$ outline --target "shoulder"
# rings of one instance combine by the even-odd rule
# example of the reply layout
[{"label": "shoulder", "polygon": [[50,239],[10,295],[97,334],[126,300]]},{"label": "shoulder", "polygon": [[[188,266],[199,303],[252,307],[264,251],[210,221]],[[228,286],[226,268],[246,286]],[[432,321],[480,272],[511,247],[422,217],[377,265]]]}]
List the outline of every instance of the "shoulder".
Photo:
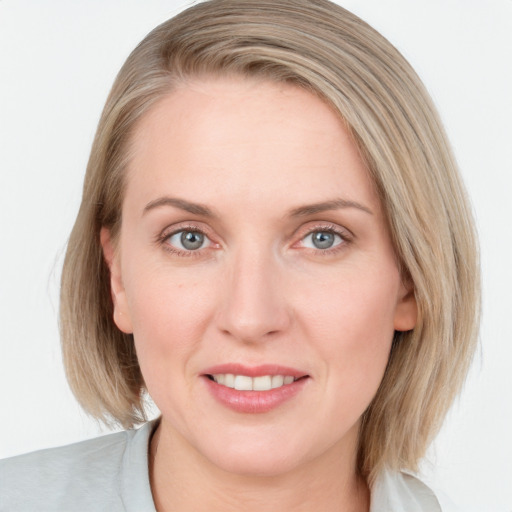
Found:
[{"label": "shoulder", "polygon": [[432,486],[427,484],[416,475],[408,472],[395,472],[384,470],[378,476],[372,487],[372,498],[370,512],[461,512],[443,495],[435,490]]},{"label": "shoulder", "polygon": [[124,505],[127,493],[133,492],[131,480],[140,482],[134,486],[140,486],[145,499],[151,496],[147,465],[147,448],[152,426],[149,422],[140,429],[121,432],[57,448],[43,450],[10,458],[0,461],[0,511],[14,510],[21,511],[94,510],[123,511],[128,510]]}]

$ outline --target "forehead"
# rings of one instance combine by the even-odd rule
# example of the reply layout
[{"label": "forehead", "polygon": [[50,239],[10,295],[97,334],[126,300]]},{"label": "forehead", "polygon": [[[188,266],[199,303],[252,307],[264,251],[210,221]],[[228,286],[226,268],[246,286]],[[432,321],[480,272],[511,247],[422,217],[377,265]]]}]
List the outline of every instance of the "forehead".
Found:
[{"label": "forehead", "polygon": [[373,185],[357,147],[339,115],[316,95],[294,85],[236,78],[213,78],[187,82],[163,98],[141,119],[132,139],[132,158],[129,165],[127,195],[132,191],[149,202],[157,193],[192,194],[205,200],[218,200],[230,195],[242,198],[247,203],[282,195],[285,190],[298,203],[331,199],[337,194],[358,196],[376,206]]}]

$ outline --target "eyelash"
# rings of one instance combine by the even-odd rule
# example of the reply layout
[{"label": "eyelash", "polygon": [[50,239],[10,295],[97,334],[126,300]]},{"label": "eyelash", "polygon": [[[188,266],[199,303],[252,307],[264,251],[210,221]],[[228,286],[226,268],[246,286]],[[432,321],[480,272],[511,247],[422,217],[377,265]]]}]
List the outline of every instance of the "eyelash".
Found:
[{"label": "eyelash", "polygon": [[[202,257],[204,249],[192,250],[181,250],[171,245],[167,242],[171,237],[179,233],[188,231],[201,234],[210,240],[212,245],[219,245],[214,243],[208,235],[207,230],[195,225],[183,225],[176,228],[171,231],[165,230],[157,237],[156,242],[165,250],[170,253],[180,257]],[[348,244],[352,242],[353,236],[348,230],[342,229],[336,225],[322,223],[308,228],[306,232],[300,236],[300,243],[307,237],[317,232],[331,233],[340,237],[342,241],[331,248],[323,249],[302,248],[305,250],[313,251],[317,254],[324,256],[328,256],[336,253],[343,249]]]}]

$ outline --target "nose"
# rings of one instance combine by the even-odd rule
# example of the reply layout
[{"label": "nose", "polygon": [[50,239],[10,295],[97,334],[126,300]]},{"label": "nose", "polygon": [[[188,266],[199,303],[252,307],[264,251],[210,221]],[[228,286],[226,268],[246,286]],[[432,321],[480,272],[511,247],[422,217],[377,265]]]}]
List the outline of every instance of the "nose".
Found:
[{"label": "nose", "polygon": [[269,254],[258,253],[246,251],[245,253],[236,255],[230,265],[222,295],[217,317],[217,323],[220,330],[238,340],[249,343],[256,343],[273,338],[289,329],[291,314],[283,285],[283,270],[278,261]]}]

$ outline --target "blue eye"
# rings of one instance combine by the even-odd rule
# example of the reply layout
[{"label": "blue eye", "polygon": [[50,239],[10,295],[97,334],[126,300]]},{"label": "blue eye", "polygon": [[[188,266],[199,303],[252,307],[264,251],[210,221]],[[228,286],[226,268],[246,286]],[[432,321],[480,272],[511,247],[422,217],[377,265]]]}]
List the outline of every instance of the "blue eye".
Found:
[{"label": "blue eye", "polygon": [[168,243],[174,247],[180,250],[191,251],[195,251],[209,246],[211,242],[206,235],[198,231],[186,230],[182,230],[168,237]]},{"label": "blue eye", "polygon": [[341,236],[331,231],[313,231],[306,236],[303,240],[304,246],[310,248],[324,250],[332,248],[342,243],[343,240]]}]

